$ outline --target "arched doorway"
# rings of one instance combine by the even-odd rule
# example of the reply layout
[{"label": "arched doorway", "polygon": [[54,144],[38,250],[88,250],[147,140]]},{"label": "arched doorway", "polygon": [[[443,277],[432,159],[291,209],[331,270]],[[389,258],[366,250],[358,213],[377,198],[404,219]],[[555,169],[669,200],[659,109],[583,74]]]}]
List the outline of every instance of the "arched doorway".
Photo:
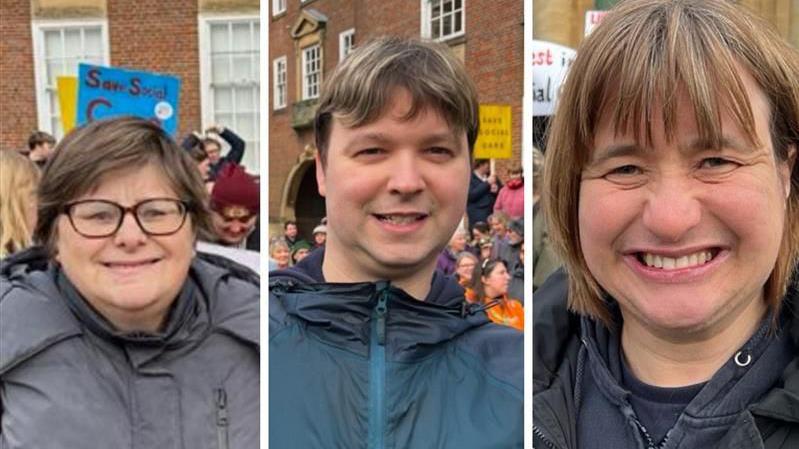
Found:
[{"label": "arched doorway", "polygon": [[318,192],[318,185],[316,180],[314,163],[311,163],[310,166],[304,173],[299,181],[299,185],[294,203],[296,220],[301,237],[312,242],[312,234],[313,230],[320,222],[322,218],[326,215],[325,200]]}]

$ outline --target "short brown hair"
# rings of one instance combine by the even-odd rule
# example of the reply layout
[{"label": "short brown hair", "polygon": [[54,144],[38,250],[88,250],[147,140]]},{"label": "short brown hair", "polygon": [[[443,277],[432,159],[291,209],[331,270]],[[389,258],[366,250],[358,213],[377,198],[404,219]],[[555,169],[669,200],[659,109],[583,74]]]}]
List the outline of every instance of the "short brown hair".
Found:
[{"label": "short brown hair", "polygon": [[157,125],[149,121],[132,116],[97,121],[73,130],[59,142],[57,150],[43,172],[39,189],[38,220],[34,235],[35,241],[45,245],[50,254],[54,254],[57,235],[56,222],[65,204],[90,191],[95,187],[103,175],[118,170],[131,169],[151,164],[161,170],[180,199],[188,201],[195,232],[211,232],[212,228],[208,208],[208,195],[196,166],[187,153],[178,146],[169,135]]},{"label": "short brown hair", "polygon": [[44,143],[47,143],[51,145],[55,145],[56,141],[54,137],[48,133],[41,131],[35,131],[29,136],[28,143],[28,147],[31,151],[37,146]]},{"label": "short brown hair", "polygon": [[[757,143],[752,110],[737,70],[741,67],[752,75],[771,105],[771,137],[777,161],[788,161],[790,147],[799,147],[799,57],[796,51],[780,38],[769,24],[729,1],[629,0],[617,5],[579,48],[562,91],[549,133],[544,174],[544,201],[551,240],[565,262],[569,276],[570,308],[610,324],[611,318],[604,300],[604,291],[588,269],[579,240],[578,201],[582,171],[588,161],[597,124],[602,116],[609,116],[617,131],[633,129],[637,143],[651,142],[654,99],[669,99],[678,88],[686,88],[701,138],[719,148],[721,140],[721,108],[727,108],[735,122],[753,143]],[[774,268],[764,287],[764,297],[771,310],[778,311],[799,256],[799,170],[796,163],[791,174],[792,189],[787,202],[786,219],[780,251]],[[663,100],[663,120],[667,138],[674,138],[676,131],[676,102]]]},{"label": "short brown hair", "polygon": [[465,132],[470,151],[476,142],[479,125],[479,107],[476,90],[463,65],[446,45],[436,43],[395,37],[383,37],[358,47],[339,64],[331,76],[325,83],[314,120],[315,140],[321,162],[325,163],[333,117],[340,120],[348,127],[355,127],[367,124],[378,118],[388,106],[396,88],[406,89],[410,93],[412,106],[406,118],[411,120],[421,111],[428,107],[440,113],[455,130]]}]

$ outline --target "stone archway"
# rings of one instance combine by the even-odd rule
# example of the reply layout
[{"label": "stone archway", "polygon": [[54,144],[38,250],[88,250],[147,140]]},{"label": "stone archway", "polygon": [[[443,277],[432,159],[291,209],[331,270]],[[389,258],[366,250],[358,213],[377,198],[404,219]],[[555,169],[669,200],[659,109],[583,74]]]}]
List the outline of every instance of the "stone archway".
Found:
[{"label": "stone archway", "polygon": [[316,181],[314,156],[316,150],[312,145],[308,145],[288,175],[281,201],[281,221],[292,220],[297,222],[301,238],[311,241],[313,229],[325,215],[325,200],[318,192],[318,186]]}]

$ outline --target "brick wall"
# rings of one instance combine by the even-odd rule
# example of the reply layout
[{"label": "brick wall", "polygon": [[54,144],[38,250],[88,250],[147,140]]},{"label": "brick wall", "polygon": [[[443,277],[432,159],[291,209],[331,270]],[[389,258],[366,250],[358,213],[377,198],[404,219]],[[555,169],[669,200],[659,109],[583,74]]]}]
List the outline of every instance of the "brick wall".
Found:
[{"label": "brick wall", "polygon": [[30,5],[29,0],[0,0],[0,60],[2,69],[0,69],[0,149],[13,149],[26,147],[29,134],[37,128],[37,119],[33,59]]},{"label": "brick wall", "polygon": [[115,66],[163,73],[178,76],[181,80],[178,137],[201,128],[201,112],[199,79],[200,71],[199,62],[197,4],[197,0],[171,0],[167,2],[159,0],[139,0],[132,2],[125,0],[108,0],[107,8],[111,65]]}]

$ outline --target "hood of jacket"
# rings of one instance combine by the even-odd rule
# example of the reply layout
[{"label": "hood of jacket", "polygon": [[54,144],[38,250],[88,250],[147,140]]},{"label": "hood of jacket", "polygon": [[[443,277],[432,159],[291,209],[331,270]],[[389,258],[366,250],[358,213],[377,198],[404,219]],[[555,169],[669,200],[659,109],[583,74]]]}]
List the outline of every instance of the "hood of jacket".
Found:
[{"label": "hood of jacket", "polygon": [[[90,331],[98,334],[101,338],[116,339],[128,344],[157,347],[179,345],[211,332],[225,333],[257,348],[259,344],[259,325],[258,296],[259,276],[250,269],[219,256],[203,254],[192,261],[188,279],[170,310],[163,334],[120,333],[86,303],[58,267],[41,247],[33,247],[0,261],[0,338],[4,342],[0,347],[0,374],[58,341]],[[18,290],[21,294],[9,294]]]}]

